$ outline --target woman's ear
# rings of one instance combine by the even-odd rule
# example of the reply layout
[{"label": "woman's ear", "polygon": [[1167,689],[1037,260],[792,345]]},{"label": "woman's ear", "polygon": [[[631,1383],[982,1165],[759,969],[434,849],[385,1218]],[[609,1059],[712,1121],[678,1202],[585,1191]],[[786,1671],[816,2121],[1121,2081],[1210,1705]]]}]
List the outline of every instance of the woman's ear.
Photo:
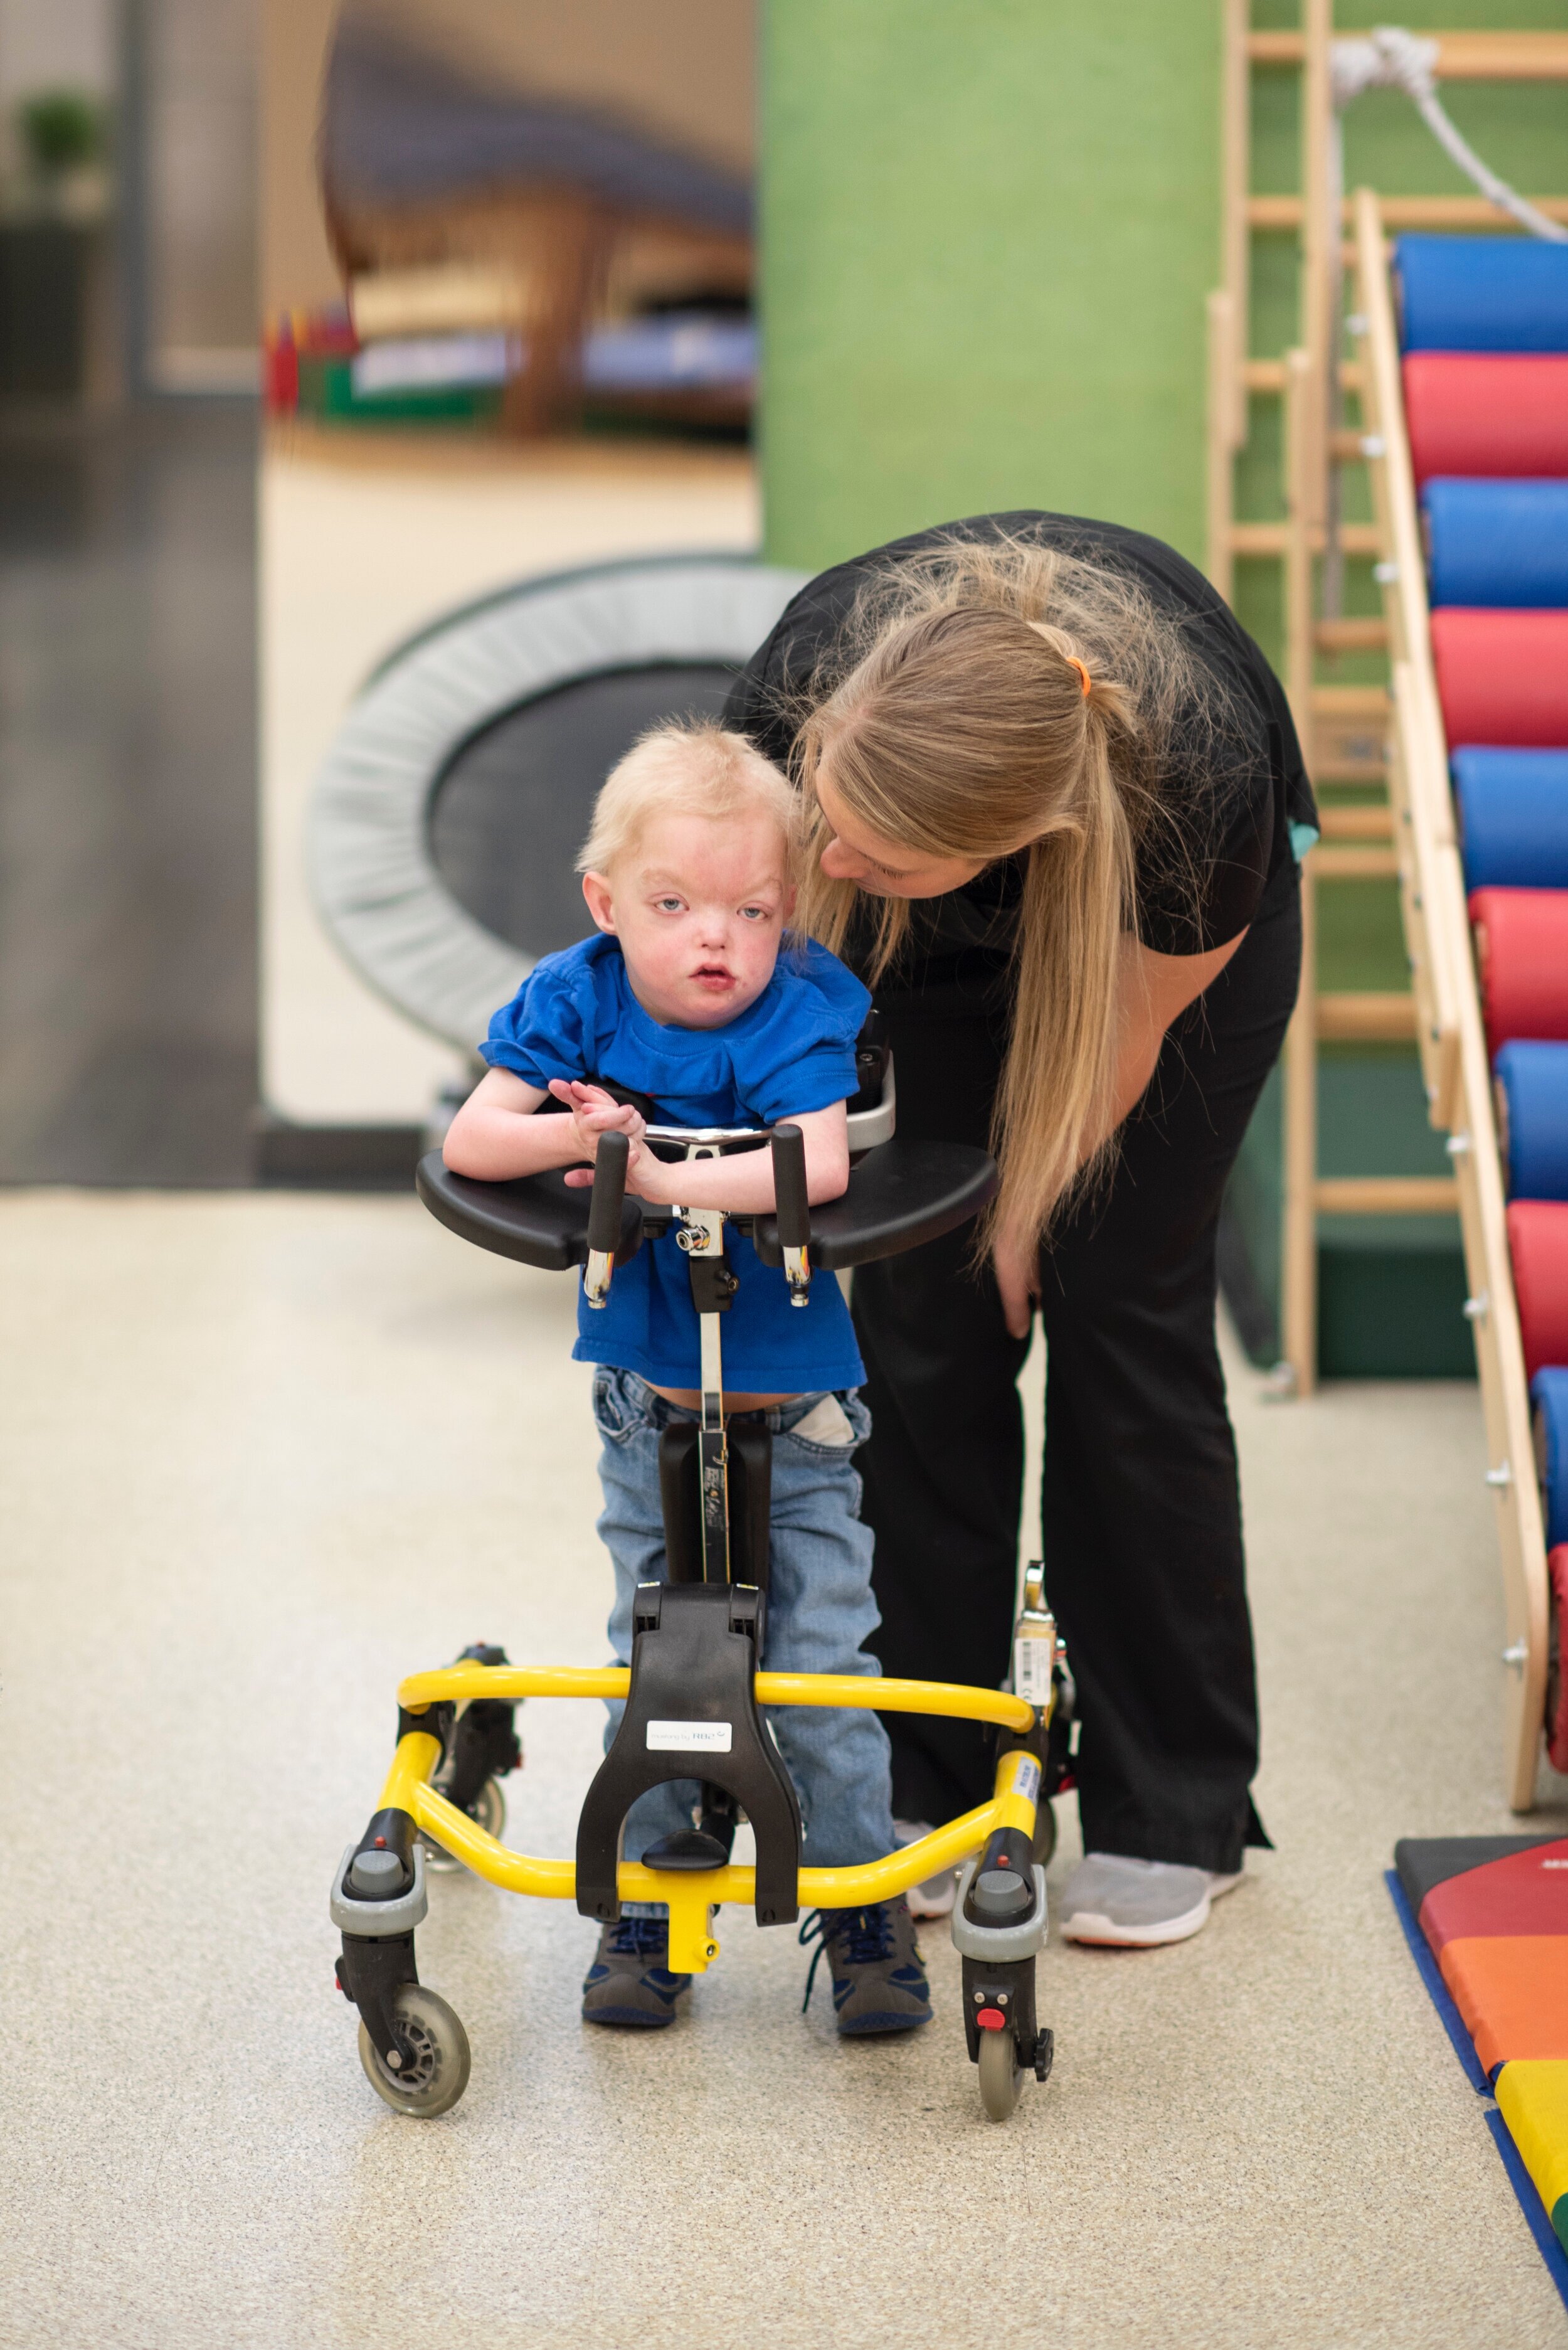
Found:
[{"label": "woman's ear", "polygon": [[617,928],[610,888],[605,877],[589,870],[582,876],[583,895],[593,920],[600,931],[614,936]]}]

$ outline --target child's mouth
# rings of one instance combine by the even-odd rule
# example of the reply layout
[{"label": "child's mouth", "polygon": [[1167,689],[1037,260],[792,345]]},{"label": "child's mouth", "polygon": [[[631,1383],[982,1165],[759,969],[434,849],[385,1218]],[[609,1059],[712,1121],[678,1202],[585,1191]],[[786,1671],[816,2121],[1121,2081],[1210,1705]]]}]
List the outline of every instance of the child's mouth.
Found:
[{"label": "child's mouth", "polygon": [[719,994],[735,984],[732,976],[722,965],[704,965],[697,967],[692,975],[697,984],[707,992]]}]

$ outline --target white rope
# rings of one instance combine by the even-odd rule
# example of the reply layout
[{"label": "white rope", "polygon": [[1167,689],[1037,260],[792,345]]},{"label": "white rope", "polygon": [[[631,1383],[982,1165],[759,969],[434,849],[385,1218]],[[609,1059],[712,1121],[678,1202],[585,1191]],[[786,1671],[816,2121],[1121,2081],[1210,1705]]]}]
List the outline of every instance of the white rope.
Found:
[{"label": "white rope", "polygon": [[1435,138],[1485,198],[1538,239],[1568,243],[1568,229],[1548,218],[1490,169],[1469,144],[1447,113],[1437,94],[1436,69],[1439,54],[1438,43],[1396,26],[1382,26],[1364,37],[1335,39],[1331,46],[1331,80],[1336,115],[1365,90],[1376,88],[1397,88],[1409,97]]},{"label": "white rope", "polygon": [[[1536,209],[1490,170],[1470,147],[1448,115],[1437,95],[1436,70],[1440,54],[1438,42],[1397,26],[1381,26],[1364,36],[1336,38],[1330,43],[1331,111],[1326,180],[1330,321],[1338,322],[1343,307],[1344,110],[1369,88],[1396,88],[1407,95],[1443,149],[1488,200],[1538,239],[1568,243],[1568,231]],[[1337,467],[1329,467],[1322,591],[1324,614],[1334,618],[1342,609],[1344,584],[1340,477]],[[1331,431],[1340,419],[1339,337],[1331,330],[1326,388],[1327,417]]]}]

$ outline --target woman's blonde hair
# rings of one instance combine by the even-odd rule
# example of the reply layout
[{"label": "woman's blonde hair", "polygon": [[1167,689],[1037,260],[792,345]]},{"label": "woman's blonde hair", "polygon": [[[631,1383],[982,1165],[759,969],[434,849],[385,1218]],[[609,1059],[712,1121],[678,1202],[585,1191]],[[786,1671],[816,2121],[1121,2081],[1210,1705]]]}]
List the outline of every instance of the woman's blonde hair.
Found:
[{"label": "woman's blonde hair", "polygon": [[707,721],[692,720],[665,723],[643,734],[610,773],[596,798],[590,832],[576,860],[577,871],[608,873],[638,848],[651,819],[669,812],[725,821],[742,812],[763,812],[776,823],[784,842],[786,879],[795,877],[801,834],[799,796],[782,772],[744,737]]},{"label": "woman's blonde hair", "polygon": [[[978,544],[953,536],[875,576],[859,598],[847,631],[854,666],[839,676],[817,675],[795,720],[799,779],[806,789],[808,843],[796,925],[839,951],[861,907],[858,887],[823,876],[819,854],[832,834],[815,800],[815,781],[826,775],[845,810],[877,837],[929,856],[987,863],[1026,852],[1011,985],[1012,1031],[995,1108],[992,1140],[1003,1178],[993,1221],[1024,1243],[1044,1235],[1063,1201],[1106,1161],[1117,1046],[1118,983],[1125,935],[1137,935],[1134,857],[1148,836],[1186,898],[1196,900],[1196,876],[1154,788],[1176,716],[1193,702],[1193,662],[1178,627],[1161,617],[1137,581],[1101,562],[1009,536]],[[910,925],[909,900],[880,898],[868,973],[873,984],[895,960]]]}]

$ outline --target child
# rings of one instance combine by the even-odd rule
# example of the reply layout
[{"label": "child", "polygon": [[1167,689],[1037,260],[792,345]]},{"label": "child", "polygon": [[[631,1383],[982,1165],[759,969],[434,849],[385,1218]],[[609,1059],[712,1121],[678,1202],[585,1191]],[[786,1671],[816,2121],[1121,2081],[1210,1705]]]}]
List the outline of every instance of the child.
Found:
[{"label": "child", "polygon": [[[619,1130],[628,1137],[628,1192],[652,1202],[763,1212],[774,1205],[770,1153],[667,1164],[646,1145],[644,1118],[601,1089],[607,1082],[653,1099],[663,1125],[801,1127],[811,1200],[836,1198],[848,1181],[846,1099],[857,1089],[853,1049],[870,999],[859,983],[820,945],[785,938],[794,900],[794,795],[784,776],[741,736],[699,723],[658,729],[638,743],[604,784],[579,865],[596,936],[542,961],[492,1024],[482,1055],[492,1066],[449,1130],[445,1161],[457,1173],[489,1180],[565,1168],[568,1184],[588,1184],[599,1136]],[[784,1273],[761,1264],[748,1239],[731,1231],[725,1243],[739,1284],[723,1332],[727,1411],[764,1414],[774,1437],[767,1664],[774,1670],[872,1674],[879,1669],[861,1646],[878,1620],[869,1587],[873,1537],[858,1520],[860,1487],[852,1457],[870,1426],[856,1391],[865,1376],[845,1301],[834,1278],[815,1280],[805,1310],[791,1308]],[[660,1430],[700,1409],[699,1329],[684,1257],[671,1230],[616,1273],[603,1310],[580,1302],[576,1358],[593,1361],[605,1509],[598,1524],[617,1572],[611,1643],[628,1660],[635,1586],[666,1575],[658,1470]],[[775,1733],[800,1794],[808,1866],[854,1866],[893,1849],[888,1742],[874,1711],[791,1708],[774,1715]],[[930,2020],[928,1989],[906,1902],[821,1915],[841,2033],[904,2031]],[[583,1989],[587,2021],[649,2028],[668,2024],[691,1978],[668,1971],[668,1919],[662,1905],[625,1905],[620,1923],[605,1929]],[[628,1814],[626,1856],[692,1824],[695,1782],[650,1789]],[[552,1095],[567,1114],[535,1116]]]}]

